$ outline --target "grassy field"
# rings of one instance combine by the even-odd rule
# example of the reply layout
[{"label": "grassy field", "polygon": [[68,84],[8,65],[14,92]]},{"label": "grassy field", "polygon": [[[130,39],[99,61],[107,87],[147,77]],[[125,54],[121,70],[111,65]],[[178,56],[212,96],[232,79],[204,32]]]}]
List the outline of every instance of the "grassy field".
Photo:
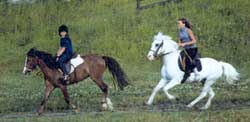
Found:
[{"label": "grassy field", "polygon": [[[208,0],[178,0],[162,6],[156,6],[152,8],[141,11],[137,15],[135,8],[136,2],[131,0],[72,0],[69,2],[50,0],[37,1],[32,4],[20,3],[22,4],[10,4],[5,0],[0,2],[0,107],[0,121],[3,122],[30,122],[36,121],[40,122],[57,121],[63,122],[65,121],[80,122],[84,121],[123,122],[137,121],[146,122],[164,122],[168,121],[181,122],[188,122],[186,121],[199,122],[207,121],[216,122],[244,122],[250,120],[250,97],[249,93],[250,89],[250,77],[249,73],[250,61],[249,37],[250,19],[249,10],[250,2],[247,0],[218,0],[214,1]],[[241,79],[234,85],[229,85],[221,78],[214,86],[215,96],[211,108],[205,111],[201,111],[198,109],[189,109],[185,106],[198,96],[201,88],[201,84],[186,84],[175,87],[170,92],[181,99],[178,101],[171,101],[167,99],[165,94],[161,92],[157,95],[152,106],[148,106],[144,104],[154,87],[158,82],[160,78],[160,73],[161,61],[149,62],[145,58],[154,34],[160,31],[171,36],[176,40],[177,31],[176,20],[181,17],[187,17],[192,22],[202,57],[212,57],[218,60],[222,60],[234,65],[241,74]],[[34,72],[29,76],[22,75],[22,70],[26,52],[32,47],[36,47],[40,50],[43,50],[54,54],[58,48],[59,40],[57,33],[57,27],[62,24],[67,24],[70,29],[70,35],[73,41],[73,48],[82,54],[93,53],[101,55],[108,55],[113,57],[117,60],[128,75],[132,85],[128,87],[124,91],[118,90],[113,84],[110,73],[106,72],[104,79],[109,86],[110,96],[115,108],[114,112],[100,112],[101,91],[92,81],[88,79],[83,82],[68,87],[70,96],[73,102],[81,109],[81,113],[74,113],[73,110],[67,107],[60,90],[55,90],[49,100],[47,110],[43,116],[39,117],[35,115],[36,110],[42,100],[44,87],[43,79],[38,70]],[[195,106],[200,107],[205,104],[206,98]],[[143,5],[149,4],[157,0],[143,1]]]},{"label": "grassy field", "polygon": [[[37,117],[32,117],[18,118],[14,121],[20,121],[20,122],[24,121],[31,122],[29,121],[40,122],[46,121],[57,122],[65,122],[69,121],[80,122],[96,122],[100,121],[107,122],[156,122],[199,122],[207,121],[216,122],[247,122],[249,119],[249,110],[224,110],[223,112],[221,111],[217,111],[195,112],[174,112],[176,113],[170,112],[127,112],[111,113],[107,112],[97,113],[86,113],[79,115],[80,114],[73,115],[75,114],[57,116]],[[2,121],[11,122],[14,120],[12,119],[2,119]]]},{"label": "grassy field", "polygon": [[250,106],[249,83],[244,79],[235,85],[230,85],[221,80],[213,86],[216,95],[209,110],[202,111],[197,108],[204,105],[207,98],[198,103],[194,109],[187,108],[186,105],[199,95],[202,84],[186,84],[178,86],[171,90],[170,92],[177,96],[181,100],[175,101],[168,100],[165,94],[161,91],[157,96],[152,106],[148,106],[144,104],[148,98],[159,77],[158,73],[137,72],[138,72],[133,71],[132,74],[128,73],[129,76],[137,76],[144,75],[145,80],[133,80],[133,86],[129,86],[123,91],[119,90],[113,86],[112,80],[110,74],[105,74],[105,79],[109,85],[110,89],[110,97],[113,102],[115,110],[114,112],[101,112],[100,102],[101,100],[101,92],[97,86],[92,81],[87,79],[83,82],[68,87],[70,96],[72,100],[80,109],[80,113],[75,113],[70,107],[69,109],[63,99],[62,93],[58,90],[54,91],[49,100],[47,110],[43,116],[39,117],[35,115],[37,107],[38,107],[42,99],[44,86],[42,77],[34,74],[27,77],[22,75],[21,73],[17,74],[9,74],[4,77],[1,87],[0,112],[0,121],[54,121],[116,121],[122,121],[126,122],[133,121],[144,121],[148,122],[157,121],[183,121],[181,122],[191,121],[195,122],[200,121],[229,121],[236,122],[240,121],[244,122],[248,120],[250,111],[249,106]]}]

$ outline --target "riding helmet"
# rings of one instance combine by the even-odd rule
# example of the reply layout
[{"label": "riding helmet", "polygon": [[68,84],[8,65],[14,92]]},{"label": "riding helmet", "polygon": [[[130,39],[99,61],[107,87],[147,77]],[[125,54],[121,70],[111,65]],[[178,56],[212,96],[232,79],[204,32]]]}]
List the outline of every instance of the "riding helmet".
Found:
[{"label": "riding helmet", "polygon": [[58,29],[58,33],[60,34],[62,32],[67,32],[68,34],[68,27],[65,25],[61,25]]}]

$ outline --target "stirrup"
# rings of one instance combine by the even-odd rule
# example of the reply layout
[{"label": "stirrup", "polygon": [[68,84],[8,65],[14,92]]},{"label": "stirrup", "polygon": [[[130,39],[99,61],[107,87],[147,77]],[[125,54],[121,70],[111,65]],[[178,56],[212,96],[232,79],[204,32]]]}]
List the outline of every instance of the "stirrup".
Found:
[{"label": "stirrup", "polygon": [[69,77],[69,75],[65,75],[64,78],[65,81],[67,81]]}]

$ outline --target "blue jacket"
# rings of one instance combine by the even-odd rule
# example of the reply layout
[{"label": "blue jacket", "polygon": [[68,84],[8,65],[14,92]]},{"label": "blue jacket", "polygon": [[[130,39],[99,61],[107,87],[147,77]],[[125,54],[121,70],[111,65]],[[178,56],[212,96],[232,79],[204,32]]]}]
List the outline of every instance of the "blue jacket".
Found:
[{"label": "blue jacket", "polygon": [[61,47],[65,47],[65,50],[62,55],[66,55],[71,56],[73,55],[73,48],[71,42],[71,38],[70,40],[69,36],[67,36],[65,37],[60,39],[60,45]]}]

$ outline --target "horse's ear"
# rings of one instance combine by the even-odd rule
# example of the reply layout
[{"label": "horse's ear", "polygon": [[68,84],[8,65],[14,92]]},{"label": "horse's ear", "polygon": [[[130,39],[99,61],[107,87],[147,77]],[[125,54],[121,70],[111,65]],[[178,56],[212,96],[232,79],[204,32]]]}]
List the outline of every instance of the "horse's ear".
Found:
[{"label": "horse's ear", "polygon": [[32,47],[32,48],[30,49],[34,51],[38,49],[36,47]]},{"label": "horse's ear", "polygon": [[36,52],[36,48],[34,47],[30,49],[27,54],[29,56],[35,57]]},{"label": "horse's ear", "polygon": [[162,35],[164,34],[160,31],[159,33],[158,31],[158,35]]}]

